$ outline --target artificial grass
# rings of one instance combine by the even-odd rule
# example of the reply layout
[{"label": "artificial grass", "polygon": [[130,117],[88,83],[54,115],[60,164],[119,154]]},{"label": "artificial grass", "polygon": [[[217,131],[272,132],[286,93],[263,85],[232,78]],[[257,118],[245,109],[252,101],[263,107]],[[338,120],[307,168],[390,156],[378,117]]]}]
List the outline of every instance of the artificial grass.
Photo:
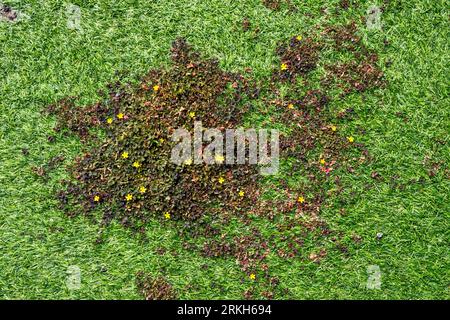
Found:
[{"label": "artificial grass", "polygon": [[[30,17],[16,23],[0,22],[1,78],[0,125],[0,246],[3,256],[0,262],[0,297],[4,299],[28,298],[32,299],[83,298],[101,299],[140,298],[135,287],[135,274],[141,270],[166,276],[184,299],[240,298],[247,285],[234,261],[223,259],[208,259],[184,249],[175,231],[158,224],[150,225],[147,232],[150,240],[144,245],[129,232],[116,225],[109,226],[104,244],[95,244],[98,228],[84,218],[69,219],[58,210],[55,195],[59,179],[65,175],[63,168],[53,172],[48,182],[32,173],[31,167],[42,165],[55,155],[64,154],[68,160],[80,151],[80,143],[76,139],[57,136],[58,144],[49,141],[54,123],[40,113],[44,107],[67,95],[79,95],[84,104],[98,99],[97,90],[116,77],[115,71],[129,70],[130,79],[154,67],[167,65],[170,44],[178,36],[184,36],[203,56],[219,58],[223,69],[235,71],[250,67],[257,78],[267,77],[278,62],[274,51],[278,42],[307,31],[318,22],[341,23],[363,15],[370,3],[361,1],[358,7],[325,17],[320,9],[327,6],[332,13],[339,8],[338,1],[293,1],[299,9],[294,13],[283,7],[278,11],[270,11],[258,0],[241,2],[209,1],[103,2],[98,6],[88,1],[72,1],[81,7],[83,34],[66,28],[65,6],[54,1],[34,1],[28,6],[12,1],[5,2]],[[362,242],[350,255],[330,254],[320,264],[289,260],[276,266],[276,274],[290,291],[288,298],[409,299],[448,299],[449,183],[448,161],[449,103],[446,83],[448,51],[447,11],[444,1],[390,1],[382,18],[383,30],[366,30],[363,36],[367,46],[377,51],[382,61],[392,63],[384,70],[389,84],[385,89],[335,102],[331,107],[337,111],[353,107],[357,116],[342,129],[366,144],[374,160],[357,174],[343,177],[349,188],[345,213],[338,212],[334,203],[323,210],[322,215],[335,229],[361,236]],[[83,284],[79,290],[68,290],[65,283],[67,268],[70,264],[80,266]],[[366,290],[367,268],[378,264],[382,273],[382,290]],[[240,24],[246,16],[252,28],[245,33]],[[156,252],[161,245],[171,253],[161,257]],[[433,177],[428,174],[434,163],[440,165]],[[372,179],[372,172],[378,172],[383,179]],[[384,233],[380,241],[375,237],[378,232]],[[28,157],[23,154],[24,147],[29,151]]]}]

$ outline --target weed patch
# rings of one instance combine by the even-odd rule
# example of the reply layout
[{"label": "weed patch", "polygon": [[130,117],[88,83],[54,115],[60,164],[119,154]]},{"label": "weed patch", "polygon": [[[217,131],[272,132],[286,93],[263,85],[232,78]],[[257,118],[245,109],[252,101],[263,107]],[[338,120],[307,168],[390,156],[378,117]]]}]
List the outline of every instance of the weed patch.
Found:
[{"label": "weed patch", "polygon": [[[172,66],[166,70],[150,70],[136,86],[119,81],[109,85],[101,100],[93,105],[78,107],[73,97],[62,100],[46,110],[58,120],[55,130],[78,135],[85,144],[85,152],[74,160],[69,169],[70,179],[63,181],[64,188],[58,194],[62,209],[70,216],[83,215],[98,219],[103,229],[114,219],[145,238],[146,224],[155,219],[168,227],[176,227],[186,249],[196,251],[209,258],[229,257],[235,259],[246,276],[250,288],[243,294],[246,298],[283,296],[289,293],[270,270],[270,257],[297,259],[318,263],[328,255],[329,246],[344,255],[350,254],[342,232],[331,229],[320,215],[321,209],[330,198],[338,197],[344,188],[339,175],[344,171],[349,172],[369,159],[368,152],[353,136],[341,134],[339,126],[330,121],[336,118],[327,108],[334,99],[353,93],[360,93],[383,85],[383,75],[377,64],[377,56],[363,46],[354,23],[344,27],[328,27],[319,35],[307,37],[295,36],[276,50],[281,62],[271,77],[257,87],[254,81],[239,74],[221,71],[216,60],[204,60],[182,39],[177,39],[172,45]],[[171,163],[170,156],[174,146],[171,136],[178,127],[193,132],[195,120],[201,120],[205,127],[216,128],[221,131],[242,126],[246,117],[251,115],[254,101],[262,101],[274,111],[270,113],[272,122],[285,128],[280,144],[283,162],[289,163],[279,175],[271,178],[261,178],[255,165],[228,165],[225,158],[215,165],[195,164],[188,160],[181,165]],[[137,281],[139,289],[147,299],[175,298],[170,285],[163,278],[154,278],[140,274]],[[313,84],[324,48],[350,52],[354,57],[351,62],[338,62],[326,64],[318,86]],[[262,232],[261,225],[269,223],[275,231],[271,236]],[[269,190],[277,194],[276,199],[268,197]],[[307,243],[313,243],[314,248],[305,249]],[[342,90],[339,97],[333,92],[337,89]],[[362,240],[354,235],[355,244]],[[280,94],[282,86],[286,86],[284,94]]]},{"label": "weed patch", "polygon": [[[188,160],[180,166],[171,162],[170,157],[174,144],[171,140],[171,135],[176,128],[193,129],[195,120],[202,120],[204,125],[222,130],[238,126],[246,108],[241,103],[245,95],[251,95],[251,88],[241,76],[221,71],[215,60],[201,61],[183,40],[177,40],[172,49],[173,67],[166,71],[152,71],[143,78],[138,88],[118,83],[110,86],[104,102],[83,108],[75,108],[73,99],[66,99],[48,108],[50,114],[56,114],[59,121],[55,130],[65,129],[77,134],[89,145],[94,145],[85,153],[76,159],[70,171],[74,180],[65,182],[67,189],[58,194],[71,216],[81,213],[88,215],[96,209],[104,212],[103,221],[107,224],[113,218],[137,231],[144,231],[144,225],[153,215],[162,220],[175,220],[196,221],[209,209],[216,207],[219,212],[239,207],[239,212],[248,210],[256,183],[256,169],[249,166],[227,165],[197,165]],[[90,132],[95,128],[102,131],[107,138],[99,144],[98,138]],[[240,192],[249,196],[239,196]]]},{"label": "weed patch", "polygon": [[177,299],[177,294],[170,283],[163,277],[157,277],[155,278],[148,274],[142,272],[138,272],[136,279],[136,283],[139,292],[143,295],[146,300],[173,300]]}]

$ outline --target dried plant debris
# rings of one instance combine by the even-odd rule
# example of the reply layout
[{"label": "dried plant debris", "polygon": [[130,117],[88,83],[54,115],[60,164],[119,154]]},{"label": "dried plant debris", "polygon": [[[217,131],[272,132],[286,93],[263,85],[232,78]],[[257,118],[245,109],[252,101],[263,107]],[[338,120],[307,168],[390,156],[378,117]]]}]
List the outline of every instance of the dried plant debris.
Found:
[{"label": "dried plant debris", "polygon": [[319,52],[322,45],[310,37],[304,39],[300,34],[299,36],[292,37],[287,45],[285,44],[280,45],[277,49],[277,55],[280,57],[281,63],[274,75],[277,78],[284,81],[287,80],[294,81],[297,76],[306,76],[311,71],[316,68],[319,57]]},{"label": "dried plant debris", "polygon": [[283,0],[263,0],[262,3],[263,1],[264,6],[272,10],[276,10],[280,9],[280,8],[282,1]]},{"label": "dried plant debris", "polygon": [[17,11],[13,10],[11,7],[6,5],[0,4],[0,21],[5,20],[3,21],[13,22],[17,20],[18,19],[18,15]]},{"label": "dried plant debris", "polygon": [[[65,158],[63,155],[57,155],[52,158],[45,164],[41,166],[35,166],[31,168],[32,172],[46,181],[48,180],[48,173],[55,169],[56,168],[63,162],[64,162]],[[30,151],[26,150],[26,154],[30,153],[28,152]]]},{"label": "dried plant debris", "polygon": [[278,10],[286,8],[291,12],[295,12],[297,9],[295,5],[293,4],[291,0],[262,0],[263,5],[267,8],[274,11],[278,11]]},{"label": "dried plant debris", "polygon": [[339,8],[343,10],[347,10],[353,7],[358,7],[359,5],[357,1],[353,0],[340,0],[339,4]]},{"label": "dried plant debris", "polygon": [[[352,135],[341,136],[339,125],[331,121],[348,121],[352,119],[353,110],[346,110],[337,114],[331,114],[327,107],[333,100],[352,93],[360,93],[371,89],[383,87],[385,83],[378,61],[377,55],[366,48],[358,37],[356,23],[351,23],[345,26],[325,28],[321,33],[311,35],[305,39],[300,35],[294,36],[285,44],[281,44],[277,50],[281,63],[274,72],[270,86],[272,90],[272,99],[267,101],[279,112],[271,119],[288,127],[288,133],[282,136],[280,144],[282,157],[291,159],[292,169],[287,175],[294,177],[299,168],[308,179],[301,187],[292,188],[287,181],[282,179],[278,181],[279,192],[286,195],[283,200],[273,201],[269,204],[276,212],[295,213],[293,217],[289,215],[281,222],[277,221],[277,226],[283,233],[284,247],[270,244],[270,248],[276,249],[279,256],[287,258],[301,257],[303,253],[302,246],[307,234],[313,234],[330,239],[341,253],[348,255],[348,247],[343,244],[339,232],[330,229],[327,224],[320,216],[321,209],[331,196],[337,203],[344,189],[340,177],[340,171],[355,173],[355,166],[363,164],[371,159],[365,146],[355,141]],[[321,52],[325,49],[340,51],[345,50],[351,52],[355,58],[350,63],[338,61],[333,64],[321,61]],[[318,264],[327,254],[327,250],[322,248],[309,254],[308,259]],[[314,80],[312,73],[316,71],[320,60],[326,72],[321,75],[318,87],[312,84]],[[289,84],[288,88],[284,87],[282,96],[278,88],[279,83]],[[291,232],[299,224],[303,227],[301,231]],[[340,89],[341,95],[335,95],[336,89]],[[272,211],[268,217],[276,219]],[[359,157],[354,158],[355,152],[360,152]],[[296,83],[301,80],[301,89]]]},{"label": "dried plant debris", "polygon": [[171,285],[165,278],[161,276],[157,277],[153,277],[149,274],[142,272],[138,272],[136,279],[136,284],[139,292],[143,295],[146,300],[174,300],[178,299],[178,295]]},{"label": "dried plant debris", "polygon": [[361,92],[375,88],[381,87],[385,84],[384,75],[378,64],[378,57],[375,53],[368,50],[357,33],[358,29],[355,21],[349,24],[344,26],[328,26],[319,34],[314,34],[305,38],[301,35],[293,36],[287,44],[281,44],[277,49],[277,53],[280,58],[280,64],[273,74],[273,81],[277,80],[295,82],[300,78],[306,78],[308,74],[316,69],[320,56],[322,50],[331,46],[334,51],[341,52],[346,52],[351,54],[352,58],[350,61],[340,62],[324,65],[327,74],[322,77],[322,91],[328,91],[336,86],[342,90],[342,95],[347,95],[354,92]]},{"label": "dried plant debris", "polygon": [[248,17],[245,17],[242,22],[242,30],[245,32],[250,30],[251,24],[251,23]]},{"label": "dried plant debris", "polygon": [[337,83],[338,87],[342,89],[342,95],[347,95],[354,92],[363,92],[372,89],[381,87],[385,85],[384,74],[378,65],[378,55],[368,50],[362,42],[361,37],[357,35],[357,27],[355,21],[345,26],[335,27],[335,26],[326,28],[325,34],[333,40],[333,44],[336,50],[340,51],[344,51],[352,55],[351,61],[324,66],[328,72],[328,77],[323,80],[324,85],[329,87],[333,83]]},{"label": "dried plant debris", "polygon": [[383,72],[376,67],[377,59],[378,59],[376,55],[370,55],[367,60],[360,62],[356,62],[354,61],[333,66],[327,66],[327,69],[334,78],[339,82],[339,86],[342,90],[344,95],[355,92],[362,92],[371,89],[380,87],[383,83]]},{"label": "dried plant debris", "polygon": [[[256,86],[250,76],[222,71],[215,59],[205,60],[182,39],[177,39],[171,47],[172,66],[164,70],[150,70],[136,86],[120,81],[109,85],[101,100],[91,105],[78,107],[76,98],[66,98],[46,110],[57,118],[55,130],[80,136],[86,149],[69,167],[70,179],[63,181],[63,188],[58,193],[62,209],[70,216],[82,215],[99,218],[102,229],[114,220],[144,237],[147,223],[156,219],[169,228],[175,227],[186,250],[194,250],[209,258],[229,257],[236,260],[250,288],[242,296],[248,298],[274,298],[289,295],[272,272],[268,257],[272,255],[279,259],[298,259],[311,263],[320,263],[333,250],[347,256],[352,250],[345,242],[342,232],[332,229],[321,216],[321,210],[331,199],[338,200],[345,188],[340,178],[341,172],[355,172],[354,168],[370,159],[367,149],[352,136],[342,134],[338,124],[331,122],[337,118],[342,122],[351,121],[352,109],[337,115],[330,114],[328,106],[337,96],[332,92],[340,88],[345,94],[356,93],[382,86],[383,82],[376,56],[363,47],[354,24],[345,27],[327,28],[319,35],[307,37],[295,36],[276,50],[281,62],[269,80]],[[184,128],[191,133],[196,120],[201,120],[204,128],[217,128],[221,131],[242,126],[255,99],[276,110],[270,116],[271,122],[287,128],[280,138],[281,159],[290,163],[289,167],[268,181],[262,178],[255,165],[228,165],[224,157],[222,164],[210,165],[186,162],[178,166],[169,160],[174,144],[170,138],[175,129]],[[332,49],[352,51],[356,59],[353,63],[341,62],[325,66],[325,73],[318,86],[311,85],[324,48],[331,45]],[[155,279],[141,274],[138,281],[140,290],[147,299],[159,299],[174,295],[171,288],[162,278]],[[269,223],[276,231],[268,236],[261,228]],[[280,96],[280,86],[287,86],[285,94]],[[267,197],[268,192],[275,192],[277,197]],[[299,78],[304,86],[295,85]],[[314,248],[304,246],[312,241]],[[292,185],[291,180],[301,181]]]}]

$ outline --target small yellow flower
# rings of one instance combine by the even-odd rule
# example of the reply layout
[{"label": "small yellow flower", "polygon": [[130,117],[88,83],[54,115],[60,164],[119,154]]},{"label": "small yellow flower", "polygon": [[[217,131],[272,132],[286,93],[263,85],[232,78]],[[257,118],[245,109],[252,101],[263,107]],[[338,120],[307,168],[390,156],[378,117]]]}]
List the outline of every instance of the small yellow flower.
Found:
[{"label": "small yellow flower", "polygon": [[219,155],[215,156],[215,161],[220,164],[224,162],[225,158],[223,156]]},{"label": "small yellow flower", "polygon": [[127,202],[128,201],[131,201],[133,199],[133,195],[131,194],[127,194],[125,198]]},{"label": "small yellow flower", "polygon": [[184,164],[187,165],[191,165],[192,163],[192,159],[188,159],[184,161]]},{"label": "small yellow flower", "polygon": [[171,217],[170,213],[168,212],[167,211],[164,215],[165,219],[170,219]]},{"label": "small yellow flower", "polygon": [[355,142],[354,141],[354,137],[350,136],[351,137],[347,137],[347,140],[351,143]]},{"label": "small yellow flower", "polygon": [[106,122],[109,124],[112,124],[113,120],[112,118],[108,118]]},{"label": "small yellow flower", "polygon": [[133,167],[138,168],[142,167],[141,166],[141,164],[137,161],[136,160],[133,164]]},{"label": "small yellow flower", "polygon": [[299,196],[297,200],[299,203],[304,203],[305,201],[304,197],[303,196]]},{"label": "small yellow flower", "polygon": [[218,180],[219,183],[222,184],[226,181],[225,180],[223,177],[220,177]]},{"label": "small yellow flower", "polygon": [[293,107],[295,106],[291,103],[292,104],[288,104],[288,108],[291,109],[295,108]]},{"label": "small yellow flower", "polygon": [[245,193],[245,192],[241,190],[239,193],[239,195],[240,197],[244,197]]},{"label": "small yellow flower", "polygon": [[141,194],[144,194],[147,190],[148,189],[143,186],[140,186],[139,191]]},{"label": "small yellow flower", "polygon": [[296,38],[296,40],[300,41],[304,38],[300,35],[298,35]]},{"label": "small yellow flower", "polygon": [[320,160],[320,164],[324,165],[326,162],[323,158],[321,159]]},{"label": "small yellow flower", "polygon": [[154,84],[153,89],[156,93],[159,89],[160,88],[159,85],[155,85]]},{"label": "small yellow flower", "polygon": [[100,200],[100,196],[96,195],[95,197],[94,195],[94,200],[95,202],[99,202]]},{"label": "small yellow flower", "polygon": [[288,67],[286,63],[282,63],[281,66],[281,70],[284,71],[288,69]]},{"label": "small yellow flower", "polygon": [[255,280],[256,279],[256,275],[253,273],[249,275],[249,277],[251,280]]},{"label": "small yellow flower", "polygon": [[123,157],[121,158],[127,159],[129,155],[129,153],[127,152],[123,152],[121,156]]},{"label": "small yellow flower", "polygon": [[338,128],[334,125],[333,125],[330,127],[333,132],[335,132],[337,129]]},{"label": "small yellow flower", "polygon": [[161,144],[165,142],[165,139],[164,138],[160,138],[159,141]]},{"label": "small yellow flower", "polygon": [[118,119],[123,119],[124,118],[124,114],[123,113],[119,113],[117,116]]},{"label": "small yellow flower", "polygon": [[189,115],[192,119],[193,118],[195,117],[195,112],[190,112]]}]

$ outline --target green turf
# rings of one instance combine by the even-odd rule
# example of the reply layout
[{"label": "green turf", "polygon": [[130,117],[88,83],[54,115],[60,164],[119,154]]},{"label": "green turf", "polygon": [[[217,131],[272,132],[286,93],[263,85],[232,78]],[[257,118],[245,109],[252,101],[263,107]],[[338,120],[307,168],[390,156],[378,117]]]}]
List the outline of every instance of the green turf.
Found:
[{"label": "green turf", "polygon": [[[116,77],[114,72],[128,70],[130,78],[169,63],[169,47],[176,36],[184,36],[203,56],[219,58],[224,69],[240,71],[249,66],[258,78],[268,77],[278,61],[274,51],[278,42],[306,32],[316,23],[341,23],[364,15],[369,2],[359,0],[360,6],[327,20],[319,9],[326,6],[333,12],[339,0],[294,1],[299,11],[292,13],[283,8],[278,13],[265,8],[260,1],[203,0],[113,1],[71,1],[82,9],[82,33],[67,28],[66,7],[59,1],[4,1],[30,17],[15,24],[0,21],[0,298],[5,299],[121,299],[140,298],[135,287],[135,273],[140,270],[165,275],[185,299],[240,298],[247,285],[234,261],[205,259],[198,254],[183,250],[174,230],[155,223],[148,228],[149,243],[143,244],[120,226],[114,225],[107,229],[106,243],[95,245],[98,227],[83,218],[69,219],[58,210],[54,194],[64,173],[63,167],[52,173],[49,183],[33,174],[30,167],[45,164],[52,156],[63,154],[69,159],[78,153],[81,145],[75,138],[58,137],[58,143],[47,142],[55,122],[40,113],[45,106],[69,95],[79,95],[82,103],[96,101],[98,89]],[[389,84],[386,88],[364,95],[364,99],[353,97],[334,102],[331,107],[339,110],[351,107],[357,111],[357,119],[341,128],[366,145],[375,159],[370,165],[360,168],[358,174],[345,176],[344,180],[349,185],[346,216],[340,215],[333,205],[323,210],[323,215],[331,226],[348,234],[359,234],[364,241],[347,257],[332,253],[320,264],[291,261],[279,262],[274,271],[284,285],[291,290],[290,298],[301,299],[449,299],[449,241],[450,195],[448,163],[450,159],[449,142],[450,119],[448,91],[448,6],[445,0],[391,0],[387,12],[382,15],[383,30],[364,30],[364,43],[378,52],[382,61],[391,61],[392,65],[385,70]],[[66,269],[72,265],[80,266],[83,284],[79,290],[68,290],[66,286]],[[369,265],[379,265],[382,275],[381,290],[366,289],[367,269]],[[261,31],[257,34],[242,31],[241,22],[245,15]],[[436,176],[429,178],[430,162],[442,162]],[[173,253],[161,257],[154,252],[161,245]],[[374,170],[386,180],[375,183],[370,176]],[[26,158],[22,153],[22,148],[28,148],[30,153]],[[408,118],[407,123],[398,115],[400,111]],[[385,234],[381,240],[375,239],[378,232]],[[391,42],[386,48],[384,38]]]}]

